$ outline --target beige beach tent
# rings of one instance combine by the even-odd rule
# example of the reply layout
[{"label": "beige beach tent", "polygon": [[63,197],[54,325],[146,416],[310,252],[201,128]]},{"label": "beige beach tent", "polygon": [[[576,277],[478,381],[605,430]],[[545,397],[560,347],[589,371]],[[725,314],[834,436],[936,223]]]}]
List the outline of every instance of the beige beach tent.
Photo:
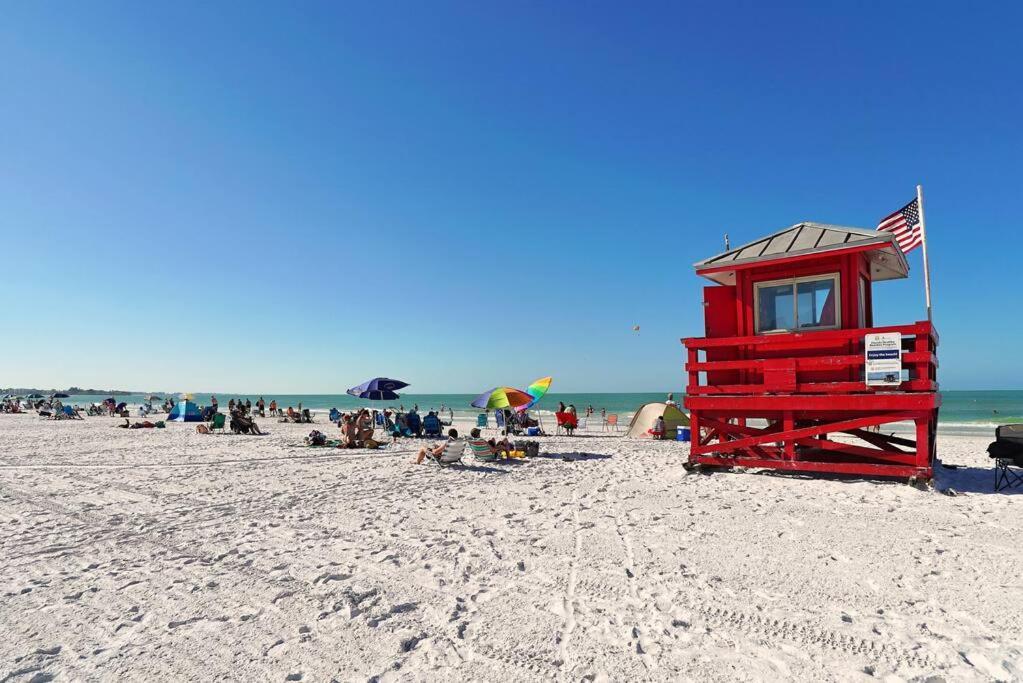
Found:
[{"label": "beige beach tent", "polygon": [[652,438],[649,432],[653,427],[658,417],[663,417],[665,425],[665,438],[674,439],[676,431],[679,426],[689,426],[690,422],[688,416],[675,406],[656,402],[646,404],[639,408],[632,419],[626,436],[637,438]]}]

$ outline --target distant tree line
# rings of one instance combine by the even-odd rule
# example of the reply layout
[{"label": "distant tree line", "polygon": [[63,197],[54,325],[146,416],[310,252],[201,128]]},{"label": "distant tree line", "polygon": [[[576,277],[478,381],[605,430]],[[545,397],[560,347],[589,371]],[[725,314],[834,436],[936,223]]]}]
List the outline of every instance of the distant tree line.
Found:
[{"label": "distant tree line", "polygon": [[85,389],[73,386],[66,389],[21,387],[11,387],[0,389],[0,393],[7,394],[23,395],[35,393],[45,395],[49,395],[55,393],[66,393],[70,395],[127,395],[141,393],[145,393],[127,390],[107,389]]}]

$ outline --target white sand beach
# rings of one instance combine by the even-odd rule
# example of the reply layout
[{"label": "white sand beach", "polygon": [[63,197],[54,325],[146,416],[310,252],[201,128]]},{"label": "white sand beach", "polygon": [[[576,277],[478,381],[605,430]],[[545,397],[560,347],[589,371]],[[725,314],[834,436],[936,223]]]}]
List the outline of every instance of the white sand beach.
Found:
[{"label": "white sand beach", "polygon": [[260,680],[275,681],[422,680],[1010,680],[1023,678],[1023,496],[991,493],[992,472],[984,438],[941,436],[938,453],[960,469],[939,469],[935,490],[920,490],[902,483],[755,473],[688,474],[682,467],[685,444],[629,440],[597,433],[542,439],[543,458],[450,468],[414,464],[406,443],[375,452],[302,448],[309,426],[260,421],[269,436],[199,435],[191,424],[170,424],[166,430],[121,430],[107,417],[54,423],[31,415],[0,415],[0,626],[0,680]]}]

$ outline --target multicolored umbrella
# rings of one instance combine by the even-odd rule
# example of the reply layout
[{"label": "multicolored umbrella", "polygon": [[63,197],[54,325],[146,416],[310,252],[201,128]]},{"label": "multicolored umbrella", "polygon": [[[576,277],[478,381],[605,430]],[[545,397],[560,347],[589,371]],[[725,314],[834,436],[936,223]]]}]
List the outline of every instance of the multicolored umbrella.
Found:
[{"label": "multicolored umbrella", "polygon": [[510,387],[498,387],[481,394],[470,404],[473,406],[484,410],[495,409],[503,409],[507,408],[514,409],[530,404],[533,400],[532,396],[517,389]]},{"label": "multicolored umbrella", "polygon": [[400,397],[394,391],[409,386],[409,384],[400,380],[396,380],[382,377],[377,377],[362,384],[348,390],[347,394],[359,398],[371,400],[395,400]]},{"label": "multicolored umbrella", "polygon": [[527,387],[526,392],[532,397],[532,401],[528,404],[516,409],[520,412],[527,410],[535,405],[548,391],[552,382],[552,377],[549,376],[536,380]]}]

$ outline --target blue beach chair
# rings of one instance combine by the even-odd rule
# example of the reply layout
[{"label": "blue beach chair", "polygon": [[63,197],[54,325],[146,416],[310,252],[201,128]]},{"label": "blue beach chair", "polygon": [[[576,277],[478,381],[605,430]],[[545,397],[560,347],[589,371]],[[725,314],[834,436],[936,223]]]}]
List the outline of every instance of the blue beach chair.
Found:
[{"label": "blue beach chair", "polygon": [[442,428],[441,422],[435,414],[431,412],[423,419],[423,428],[426,437],[437,437],[441,436]]}]

